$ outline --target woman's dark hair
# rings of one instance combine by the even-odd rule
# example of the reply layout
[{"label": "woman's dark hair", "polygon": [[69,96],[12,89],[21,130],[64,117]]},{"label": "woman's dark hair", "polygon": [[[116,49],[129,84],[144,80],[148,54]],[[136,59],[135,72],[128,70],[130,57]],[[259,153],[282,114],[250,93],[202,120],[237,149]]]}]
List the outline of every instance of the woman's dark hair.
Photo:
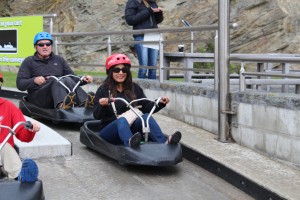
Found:
[{"label": "woman's dark hair", "polygon": [[[127,76],[123,84],[124,91],[123,91],[124,93],[127,97],[129,101],[136,99],[136,97],[134,91],[134,87],[132,79],[132,74],[130,70],[130,66],[126,64],[124,64],[124,68],[125,67],[128,69]],[[104,85],[108,88],[114,98],[117,94],[117,84],[113,78],[113,74],[112,70],[115,66],[109,69],[107,78],[104,80],[103,85]]]}]

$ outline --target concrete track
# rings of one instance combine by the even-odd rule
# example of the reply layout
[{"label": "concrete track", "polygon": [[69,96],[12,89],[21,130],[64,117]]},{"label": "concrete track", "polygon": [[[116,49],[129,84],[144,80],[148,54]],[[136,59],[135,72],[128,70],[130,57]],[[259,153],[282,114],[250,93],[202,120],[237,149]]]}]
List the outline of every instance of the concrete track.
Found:
[{"label": "concrete track", "polygon": [[123,166],[111,159],[97,153],[87,148],[79,142],[79,126],[54,125],[49,123],[48,125],[72,143],[73,153],[72,157],[61,157],[36,160],[40,169],[40,177],[43,181],[46,198],[47,200],[51,199],[55,200],[64,199],[91,199],[142,200],[163,199],[194,200],[199,200],[203,199],[207,200],[226,199],[253,199],[217,176],[210,173],[196,165],[186,160],[174,167],[163,168],[134,166]]},{"label": "concrete track", "polygon": [[[168,167],[164,168],[158,167],[124,166],[109,158],[99,154],[89,149],[79,142],[79,125],[69,124],[53,124],[47,121],[41,121],[42,123],[51,128],[72,143],[72,156],[45,158],[39,158],[35,159],[39,167],[40,174],[39,177],[43,182],[44,186],[44,192],[47,200],[80,200],[84,199],[95,200],[101,199],[118,200],[163,200],[167,199],[182,200],[210,200],[222,199],[226,200],[239,199],[254,199],[222,179],[194,164],[186,160],[173,167]],[[19,100],[10,99],[17,105]]]}]

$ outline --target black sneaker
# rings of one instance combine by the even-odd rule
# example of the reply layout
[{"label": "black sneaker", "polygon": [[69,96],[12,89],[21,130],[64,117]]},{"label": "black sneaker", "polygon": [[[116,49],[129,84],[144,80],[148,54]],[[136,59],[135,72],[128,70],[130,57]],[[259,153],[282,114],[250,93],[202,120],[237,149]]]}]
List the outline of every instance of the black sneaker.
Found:
[{"label": "black sneaker", "polygon": [[142,135],[138,132],[134,134],[129,140],[129,146],[133,148],[138,147],[140,144],[142,137]]},{"label": "black sneaker", "polygon": [[180,142],[178,141],[180,141],[182,136],[181,132],[177,131],[176,132],[169,136],[167,141],[169,141],[166,143],[171,144],[176,144]]},{"label": "black sneaker", "polygon": [[70,92],[65,98],[63,102],[62,107],[63,109],[67,109],[72,107],[76,104],[75,100],[75,96],[76,96],[75,92]]},{"label": "black sneaker", "polygon": [[85,102],[85,106],[86,108],[90,108],[94,107],[94,105],[95,93],[93,92],[88,92],[87,94],[87,98]]}]

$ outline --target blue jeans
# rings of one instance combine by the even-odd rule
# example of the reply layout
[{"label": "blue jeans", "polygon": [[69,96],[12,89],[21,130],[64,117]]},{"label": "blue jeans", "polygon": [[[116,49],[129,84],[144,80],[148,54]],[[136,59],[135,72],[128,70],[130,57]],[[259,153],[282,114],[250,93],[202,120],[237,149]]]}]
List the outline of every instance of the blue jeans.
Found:
[{"label": "blue jeans", "polygon": [[[141,66],[155,66],[157,65],[158,55],[158,50],[150,48],[143,47],[143,44],[136,44],[134,45],[138,58],[140,67]],[[138,74],[138,78],[146,79],[145,78],[147,77],[146,75],[147,73],[147,69],[143,68],[139,68]],[[148,73],[148,79],[156,79],[156,69],[148,69]],[[138,36],[133,38],[136,41],[142,41],[144,40],[144,36]]]},{"label": "blue jeans", "polygon": [[[142,123],[140,118],[137,118],[131,126],[131,128],[127,121],[124,117],[122,117],[112,122],[103,128],[98,134],[101,137],[108,142],[114,144],[124,144],[124,146],[129,146],[129,139],[132,137],[133,133],[139,132],[142,133]],[[153,117],[150,117],[149,122],[150,131],[149,136],[149,140],[155,142],[161,143],[165,143],[167,139],[163,134],[159,126]],[[142,117],[145,121],[147,118],[148,114],[143,114]]]}]

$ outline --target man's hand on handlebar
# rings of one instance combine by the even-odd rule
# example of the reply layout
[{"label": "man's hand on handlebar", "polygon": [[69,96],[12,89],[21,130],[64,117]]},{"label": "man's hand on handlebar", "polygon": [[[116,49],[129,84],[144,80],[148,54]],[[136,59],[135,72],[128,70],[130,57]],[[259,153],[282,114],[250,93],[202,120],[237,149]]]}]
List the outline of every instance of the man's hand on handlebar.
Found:
[{"label": "man's hand on handlebar", "polygon": [[89,75],[87,75],[83,77],[83,81],[85,81],[87,83],[92,83],[93,81],[93,77]]},{"label": "man's hand on handlebar", "polygon": [[169,103],[169,98],[167,96],[163,96],[160,100],[159,103],[161,103],[165,105]]},{"label": "man's hand on handlebar", "polygon": [[45,77],[41,76],[36,77],[34,78],[34,82],[38,85],[42,85],[42,84],[46,83],[46,81]]}]

